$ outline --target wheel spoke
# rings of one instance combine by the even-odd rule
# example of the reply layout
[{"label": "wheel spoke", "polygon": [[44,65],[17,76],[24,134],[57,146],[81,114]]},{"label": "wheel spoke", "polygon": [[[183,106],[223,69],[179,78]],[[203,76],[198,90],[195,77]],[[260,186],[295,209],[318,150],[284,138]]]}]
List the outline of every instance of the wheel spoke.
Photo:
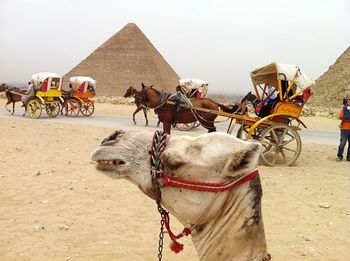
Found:
[{"label": "wheel spoke", "polygon": [[292,139],[291,139],[287,141],[286,141],[282,144],[280,145],[284,146],[290,143],[295,140],[296,140],[296,137],[292,137]]},{"label": "wheel spoke", "polygon": [[275,165],[275,162],[278,154],[278,150],[276,150],[272,160],[272,165]]},{"label": "wheel spoke", "polygon": [[272,153],[274,151],[272,150],[276,148],[271,147],[269,148],[268,148],[261,153],[264,155],[265,155],[269,153]]},{"label": "wheel spoke", "polygon": [[288,129],[284,129],[284,130],[280,139],[279,145],[280,144],[282,144],[284,140],[287,133]]},{"label": "wheel spoke", "polygon": [[286,165],[288,165],[287,157],[286,156],[283,150],[280,151],[283,159]]},{"label": "wheel spoke", "polygon": [[279,144],[279,140],[274,130],[270,130],[272,131],[270,133],[274,134],[272,135],[276,143]]},{"label": "wheel spoke", "polygon": [[297,151],[298,150],[294,150],[287,147],[283,147],[283,149],[288,151],[296,153]]}]

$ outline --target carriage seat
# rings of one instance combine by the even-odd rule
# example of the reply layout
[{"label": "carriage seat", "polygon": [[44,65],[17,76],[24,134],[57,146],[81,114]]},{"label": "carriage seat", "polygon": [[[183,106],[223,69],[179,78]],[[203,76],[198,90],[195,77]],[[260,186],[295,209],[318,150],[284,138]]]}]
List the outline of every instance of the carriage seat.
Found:
[{"label": "carriage seat", "polygon": [[299,118],[300,115],[302,110],[302,105],[292,102],[279,101],[273,106],[270,112],[271,114],[280,113],[289,115],[294,118]]}]

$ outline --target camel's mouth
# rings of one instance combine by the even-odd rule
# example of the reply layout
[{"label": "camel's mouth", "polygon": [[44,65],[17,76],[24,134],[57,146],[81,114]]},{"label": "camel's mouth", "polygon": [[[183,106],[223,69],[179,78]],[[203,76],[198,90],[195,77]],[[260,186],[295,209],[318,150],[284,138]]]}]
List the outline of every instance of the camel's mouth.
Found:
[{"label": "camel's mouth", "polygon": [[126,162],[122,160],[118,160],[114,159],[116,160],[97,160],[96,163],[97,163],[96,168],[99,170],[109,171],[113,171],[117,170],[117,167],[122,165],[126,164]]}]

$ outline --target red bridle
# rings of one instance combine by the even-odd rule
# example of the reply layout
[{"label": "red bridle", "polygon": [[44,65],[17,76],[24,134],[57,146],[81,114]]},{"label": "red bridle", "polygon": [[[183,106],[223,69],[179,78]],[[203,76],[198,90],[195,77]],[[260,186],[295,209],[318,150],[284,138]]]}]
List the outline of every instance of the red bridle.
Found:
[{"label": "red bridle", "polygon": [[208,192],[221,192],[232,189],[241,185],[248,181],[253,179],[259,175],[259,173],[257,169],[250,173],[241,175],[225,183],[215,183],[185,180],[180,178],[169,176],[162,172],[163,165],[160,159],[161,154],[164,150],[167,144],[167,133],[156,131],[153,137],[151,148],[149,152],[150,156],[151,172],[153,186],[156,186],[155,189],[159,195],[157,195],[157,199],[158,209],[160,209],[160,213],[165,226],[172,241],[171,248],[176,254],[182,250],[183,250],[183,244],[178,243],[176,240],[184,236],[191,234],[191,229],[186,227],[180,235],[174,235],[170,228],[170,219],[169,214],[161,205],[161,198],[159,182],[155,182],[160,179],[163,186],[166,187],[173,186],[192,190]]},{"label": "red bridle", "polygon": [[176,177],[172,177],[164,175],[163,179],[163,183],[165,187],[169,186],[173,186],[187,189],[200,191],[211,192],[221,192],[235,188],[252,179],[259,175],[259,173],[257,169],[252,172],[251,173],[239,176],[228,182],[224,183],[213,183],[193,181],[181,179]]}]

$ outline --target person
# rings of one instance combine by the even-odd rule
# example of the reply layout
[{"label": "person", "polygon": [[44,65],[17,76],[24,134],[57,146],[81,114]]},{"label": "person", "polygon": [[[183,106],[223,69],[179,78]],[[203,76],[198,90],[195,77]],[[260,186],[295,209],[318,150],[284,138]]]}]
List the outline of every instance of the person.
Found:
[{"label": "person", "polygon": [[27,91],[25,96],[24,94],[21,98],[22,102],[23,102],[23,106],[21,107],[25,107],[27,102],[28,102],[29,98],[35,95],[35,91],[34,84],[33,80],[32,80],[28,82],[28,86]]},{"label": "person", "polygon": [[94,94],[92,95],[96,95],[95,89],[93,85],[89,84],[88,85],[87,90],[89,90]]},{"label": "person", "polygon": [[180,109],[180,104],[184,104],[189,105],[190,103],[189,99],[187,98],[186,94],[183,93],[183,90],[180,85],[176,87],[176,92],[170,96],[168,100],[176,103],[173,105],[175,106],[175,110],[176,114],[175,115],[175,119],[173,123],[172,124],[174,128],[178,122]]},{"label": "person", "polygon": [[257,108],[259,118],[260,117],[265,117],[269,115],[272,108],[276,103],[278,100],[279,102],[279,97],[274,86],[272,86],[268,85],[267,91],[266,93],[268,98],[259,105],[261,106],[257,105],[261,108]]},{"label": "person", "polygon": [[337,161],[342,161],[343,159],[343,154],[346,144],[347,143],[348,143],[347,156],[347,161],[350,161],[350,108],[349,99],[344,97],[343,102],[343,108],[339,110],[339,111],[338,115],[341,120],[340,129],[341,133],[340,138],[340,144],[338,148],[337,157]]}]

